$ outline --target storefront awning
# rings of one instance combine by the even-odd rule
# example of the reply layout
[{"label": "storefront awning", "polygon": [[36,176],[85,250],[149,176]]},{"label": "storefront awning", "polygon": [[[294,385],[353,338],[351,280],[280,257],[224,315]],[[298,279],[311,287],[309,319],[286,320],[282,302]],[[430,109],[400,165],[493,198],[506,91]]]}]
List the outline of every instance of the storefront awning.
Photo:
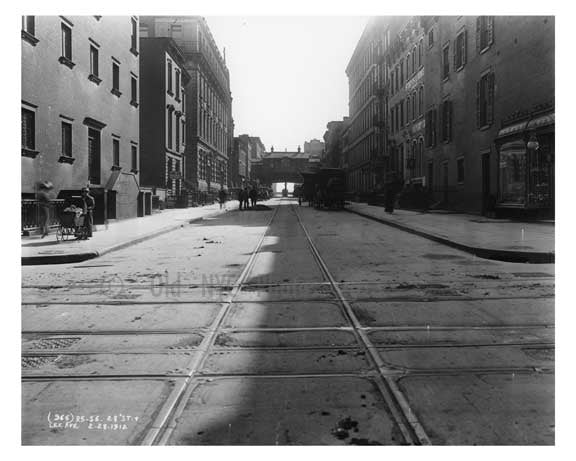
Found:
[{"label": "storefront awning", "polygon": [[536,130],[543,127],[555,124],[555,113],[552,113],[544,115],[531,119],[528,124],[527,130]]},{"label": "storefront awning", "polygon": [[500,148],[500,153],[519,153],[524,154],[526,151],[526,145],[524,141],[519,139],[503,144]]},{"label": "storefront awning", "polygon": [[497,138],[501,138],[505,137],[519,133],[523,133],[526,129],[528,122],[529,121],[525,120],[524,121],[514,124],[508,126],[501,129],[498,133]]}]

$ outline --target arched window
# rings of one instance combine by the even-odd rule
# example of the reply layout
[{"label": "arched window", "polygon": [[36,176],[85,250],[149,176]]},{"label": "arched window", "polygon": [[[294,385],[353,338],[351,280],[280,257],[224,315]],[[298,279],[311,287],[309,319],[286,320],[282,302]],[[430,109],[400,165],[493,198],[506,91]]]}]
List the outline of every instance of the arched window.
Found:
[{"label": "arched window", "polygon": [[416,46],[414,46],[412,54],[412,73],[416,73],[417,69],[416,64],[416,58],[417,50]]}]

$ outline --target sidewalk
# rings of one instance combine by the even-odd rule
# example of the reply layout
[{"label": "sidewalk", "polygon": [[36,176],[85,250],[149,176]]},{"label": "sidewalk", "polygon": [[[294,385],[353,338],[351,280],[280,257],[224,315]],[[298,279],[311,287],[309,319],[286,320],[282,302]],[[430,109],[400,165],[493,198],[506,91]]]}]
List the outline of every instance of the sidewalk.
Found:
[{"label": "sidewalk", "polygon": [[[51,229],[51,233],[42,240],[39,235],[22,238],[22,252],[21,265],[59,264],[80,262],[122,249],[184,226],[226,212],[219,209],[219,203],[202,207],[164,210],[145,217],[126,219],[112,222],[108,226],[96,224],[92,239],[86,240],[77,240],[72,237],[68,241],[57,242],[55,229]],[[227,211],[238,209],[238,202],[233,200],[226,203]]]},{"label": "sidewalk", "polygon": [[394,210],[393,214],[386,213],[382,207],[353,202],[346,207],[349,211],[400,229],[467,252],[483,258],[512,262],[535,263],[555,263],[555,225],[551,222],[523,222],[486,218],[481,216],[459,213],[423,212],[404,210]]}]

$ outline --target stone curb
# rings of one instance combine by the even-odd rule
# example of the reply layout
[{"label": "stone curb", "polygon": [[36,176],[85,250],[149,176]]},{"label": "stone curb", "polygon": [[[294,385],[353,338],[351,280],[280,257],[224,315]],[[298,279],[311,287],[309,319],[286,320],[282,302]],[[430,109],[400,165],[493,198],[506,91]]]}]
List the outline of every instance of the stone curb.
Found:
[{"label": "stone curb", "polygon": [[422,231],[403,224],[388,220],[355,210],[346,208],[346,211],[416,235],[474,255],[481,258],[506,262],[522,263],[545,264],[555,263],[555,252],[535,252],[493,249],[469,246],[431,233]]},{"label": "stone curb", "polygon": [[81,262],[99,257],[112,252],[124,249],[131,246],[156,237],[163,234],[176,230],[190,224],[194,224],[223,213],[223,211],[218,211],[207,215],[189,220],[188,222],[171,225],[129,241],[107,247],[102,250],[97,250],[78,253],[72,253],[55,255],[37,256],[21,257],[21,266],[37,265],[64,264]]}]

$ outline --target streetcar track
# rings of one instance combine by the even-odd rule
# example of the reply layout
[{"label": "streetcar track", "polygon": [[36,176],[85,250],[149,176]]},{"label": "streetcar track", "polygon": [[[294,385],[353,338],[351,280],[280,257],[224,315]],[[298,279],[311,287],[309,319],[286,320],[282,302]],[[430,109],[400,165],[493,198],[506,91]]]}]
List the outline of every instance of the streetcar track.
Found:
[{"label": "streetcar track", "polygon": [[[404,296],[382,297],[365,297],[349,298],[343,297],[343,301],[355,303],[386,303],[401,302],[405,303],[440,302],[464,302],[487,301],[533,300],[544,299],[554,299],[556,295],[539,295],[535,296],[523,295],[521,296],[486,296],[480,297],[448,296],[444,297],[440,296]],[[21,302],[23,307],[33,306],[42,307],[47,307],[53,305],[64,305],[69,306],[92,307],[95,305],[118,306],[160,305],[211,304],[220,304],[225,301],[197,300],[185,300],[181,301],[167,300],[145,301],[126,301],[94,300],[93,299],[82,301],[55,301]],[[323,299],[316,297],[315,298],[299,299],[282,298],[280,299],[267,299],[262,301],[258,299],[243,299],[231,302],[231,304],[286,303],[324,303],[338,301],[334,298],[330,297]],[[325,295],[323,292],[318,295]]]},{"label": "streetcar track", "polygon": [[400,429],[406,442],[410,444],[430,445],[431,441],[395,382],[381,372],[384,368],[382,359],[371,347],[371,343],[365,332],[361,329],[361,325],[352,308],[341,292],[327,266],[313,242],[296,209],[292,206],[291,208],[297,219],[305,235],[312,253],[321,270],[330,283],[334,292],[341,304],[343,313],[353,327],[358,341],[363,344],[380,375],[380,379],[375,380],[397,425]]},{"label": "streetcar track", "polygon": [[180,404],[186,391],[190,381],[200,370],[208,355],[209,349],[214,343],[217,332],[230,308],[234,297],[239,293],[243,283],[252,269],[253,265],[271,226],[278,212],[279,207],[276,207],[266,226],[266,230],[262,234],[255,248],[251,253],[249,259],[238,278],[234,284],[234,288],[229,294],[228,300],[222,303],[222,307],[213,321],[210,334],[204,337],[202,344],[204,345],[205,351],[195,356],[189,367],[190,371],[184,382],[173,391],[161,407],[157,416],[152,423],[151,427],[142,440],[141,445],[152,445],[160,441],[165,444],[174,429],[170,426],[171,420],[176,420],[179,415],[175,410],[183,408]]},{"label": "streetcar track", "polygon": [[[26,349],[21,352],[22,357],[40,356],[87,355],[186,355],[192,352],[205,352],[206,350],[199,347],[180,347],[172,349],[168,347],[163,349],[105,350],[84,350],[80,349],[72,350],[50,349]],[[406,349],[428,349],[439,348],[450,349],[493,347],[532,348],[554,348],[556,343],[545,342],[501,343],[463,343],[459,344],[437,342],[426,344],[422,343],[416,344],[378,344],[370,347],[377,350]],[[248,346],[244,345],[232,346],[217,346],[207,349],[213,352],[236,352],[240,350],[281,352],[301,351],[305,350],[310,351],[359,350],[362,345],[340,345],[335,344],[326,346]]]}]

